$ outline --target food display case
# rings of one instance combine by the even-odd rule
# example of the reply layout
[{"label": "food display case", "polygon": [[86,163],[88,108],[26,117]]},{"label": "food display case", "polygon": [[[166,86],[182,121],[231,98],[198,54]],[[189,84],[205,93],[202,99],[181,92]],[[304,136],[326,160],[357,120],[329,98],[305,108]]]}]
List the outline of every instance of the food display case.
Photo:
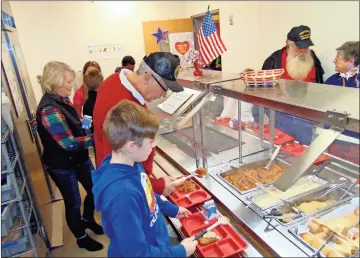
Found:
[{"label": "food display case", "polygon": [[[204,190],[215,201],[220,213],[227,216],[239,235],[248,244],[237,255],[252,257],[276,256],[285,257],[332,257],[337,253],[349,257],[358,255],[358,245],[354,244],[358,239],[359,219],[359,164],[353,159],[347,160],[345,155],[340,157],[329,151],[334,145],[338,148],[353,152],[350,156],[359,156],[359,138],[351,136],[359,134],[359,90],[355,89],[285,80],[280,80],[278,86],[248,88],[239,77],[223,74],[211,75],[219,81],[204,83],[200,83],[188,70],[179,82],[186,88],[194,89],[200,92],[195,98],[191,99],[179,108],[180,112],[169,115],[168,123],[157,139],[157,154],[154,162],[168,176],[189,175],[200,167],[207,167],[208,175],[203,178],[193,177],[196,186]],[[307,120],[312,126],[311,143],[307,146],[299,143],[297,137],[277,129],[279,112]],[[244,126],[242,115],[243,103],[259,106],[260,123]],[[317,223],[327,232],[316,236],[306,227],[312,223]],[[328,225],[333,217],[345,218],[341,230]],[[176,219],[169,220],[180,236],[185,236],[183,225]],[[280,151],[269,169],[264,168],[275,150],[281,145]],[[304,234],[322,238],[315,244],[304,238]],[[344,247],[343,238],[350,240],[350,251]],[[202,203],[189,207],[194,212],[198,212]],[[149,108],[159,115],[158,103]],[[216,249],[220,256],[226,256],[227,251]],[[225,113],[229,114],[229,109],[232,117],[223,117]],[[199,251],[198,256],[207,256]],[[348,222],[349,217],[353,223]]]}]

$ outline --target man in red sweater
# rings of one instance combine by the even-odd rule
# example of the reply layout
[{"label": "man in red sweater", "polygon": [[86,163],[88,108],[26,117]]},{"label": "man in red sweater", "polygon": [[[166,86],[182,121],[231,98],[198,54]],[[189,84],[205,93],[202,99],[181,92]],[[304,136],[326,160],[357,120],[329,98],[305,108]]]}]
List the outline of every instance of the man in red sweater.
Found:
[{"label": "man in red sweater", "polygon": [[[96,102],[93,115],[94,137],[96,148],[96,165],[99,167],[104,158],[112,152],[111,148],[105,136],[103,129],[103,124],[108,111],[122,100],[128,100],[133,101],[146,107],[145,101],[150,102],[163,96],[166,96],[168,90],[175,92],[183,91],[183,87],[176,82],[179,70],[179,62],[177,58],[170,53],[164,52],[156,52],[144,57],[136,73],[131,72],[130,70],[124,69],[119,73],[115,73],[109,76],[101,85],[98,91]],[[170,179],[161,178],[157,179],[152,176],[153,162],[155,154],[154,148],[147,161],[143,162],[143,166],[151,181],[154,191],[158,194],[162,194],[166,195],[170,194],[175,187]]]}]

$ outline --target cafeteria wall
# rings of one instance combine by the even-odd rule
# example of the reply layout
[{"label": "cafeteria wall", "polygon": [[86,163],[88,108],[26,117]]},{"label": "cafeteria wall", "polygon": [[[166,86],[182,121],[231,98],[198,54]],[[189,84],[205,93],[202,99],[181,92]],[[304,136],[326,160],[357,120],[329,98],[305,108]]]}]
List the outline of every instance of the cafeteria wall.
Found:
[{"label": "cafeteria wall", "polygon": [[[285,46],[286,36],[292,27],[300,25],[308,25],[312,31],[312,39],[315,45],[313,48],[321,61],[325,71],[325,79],[333,74],[334,70],[333,60],[336,54],[336,48],[347,41],[359,41],[359,1],[317,1],[251,1],[219,1],[215,2],[191,1],[185,1],[186,16],[190,16],[205,12],[210,4],[210,10],[220,9],[220,18],[221,36],[228,50],[222,57],[222,70],[226,72],[238,72],[247,67],[257,69],[261,69],[263,63],[268,56],[275,51]],[[232,13],[234,24],[230,26],[229,17]]]},{"label": "cafeteria wall", "polygon": [[[335,55],[335,49],[347,40],[359,40],[359,1],[353,1],[302,1],[219,1],[215,2],[193,1],[119,1],[115,2],[85,1],[11,1],[12,12],[15,18],[22,50],[27,66],[37,101],[41,98],[42,92],[36,76],[42,73],[43,65],[50,60],[57,60],[66,62],[77,71],[88,61],[87,50],[88,45],[115,43],[121,43],[124,49],[123,53],[133,55],[138,62],[144,55],[144,45],[142,31],[142,21],[161,20],[183,18],[205,12],[210,3],[211,10],[220,8],[220,17],[221,35],[228,49],[222,58],[222,69],[226,72],[238,72],[247,67],[261,69],[262,64],[267,57],[276,50],[284,46],[288,31],[294,26],[302,24],[310,26],[312,30],[312,39],[315,44],[313,48],[321,60],[326,73],[325,78],[329,77],[333,72],[333,66],[332,61]],[[121,59],[100,60],[105,77],[112,73],[116,67],[120,65]],[[229,25],[229,17],[232,13],[234,20],[234,25]]]},{"label": "cafeteria wall", "polygon": [[[132,55],[138,63],[145,54],[143,38],[142,21],[174,19],[186,17],[184,2],[178,1],[124,1],[120,2],[84,1],[11,1],[10,3],[15,20],[23,53],[37,101],[39,102],[42,96],[42,92],[36,76],[40,74],[46,62],[53,60],[66,62],[77,71],[81,70],[88,58],[87,45],[121,43],[123,47],[123,54]],[[105,78],[113,72],[117,66],[121,66],[121,59],[99,60]]]}]

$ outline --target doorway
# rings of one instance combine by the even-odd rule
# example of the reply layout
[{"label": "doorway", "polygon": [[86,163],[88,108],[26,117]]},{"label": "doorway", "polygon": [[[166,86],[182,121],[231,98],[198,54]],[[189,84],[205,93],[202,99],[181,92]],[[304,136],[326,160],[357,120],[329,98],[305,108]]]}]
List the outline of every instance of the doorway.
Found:
[{"label": "doorway", "polygon": [[[195,48],[197,50],[199,50],[198,41],[197,39],[198,33],[202,24],[202,22],[206,14],[207,13],[203,13],[192,16],[191,16],[193,23],[194,38]],[[214,60],[209,64],[205,65],[204,69],[221,71],[222,69],[221,60],[221,56],[218,57],[218,58]],[[210,11],[212,18],[213,19],[216,26],[218,35],[220,36],[220,14],[219,9],[215,9],[217,10]]]}]

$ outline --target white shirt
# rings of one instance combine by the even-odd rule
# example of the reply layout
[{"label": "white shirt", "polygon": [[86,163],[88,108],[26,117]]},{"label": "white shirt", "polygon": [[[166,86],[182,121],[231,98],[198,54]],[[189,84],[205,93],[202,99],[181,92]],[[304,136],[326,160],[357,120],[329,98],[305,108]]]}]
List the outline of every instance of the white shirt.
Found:
[{"label": "white shirt", "polygon": [[124,68],[120,71],[119,75],[121,83],[122,83],[127,90],[131,92],[134,97],[138,100],[141,105],[143,105],[145,104],[145,100],[143,97],[131,84],[126,77],[126,75],[132,73],[132,71],[127,69],[124,69]]}]

